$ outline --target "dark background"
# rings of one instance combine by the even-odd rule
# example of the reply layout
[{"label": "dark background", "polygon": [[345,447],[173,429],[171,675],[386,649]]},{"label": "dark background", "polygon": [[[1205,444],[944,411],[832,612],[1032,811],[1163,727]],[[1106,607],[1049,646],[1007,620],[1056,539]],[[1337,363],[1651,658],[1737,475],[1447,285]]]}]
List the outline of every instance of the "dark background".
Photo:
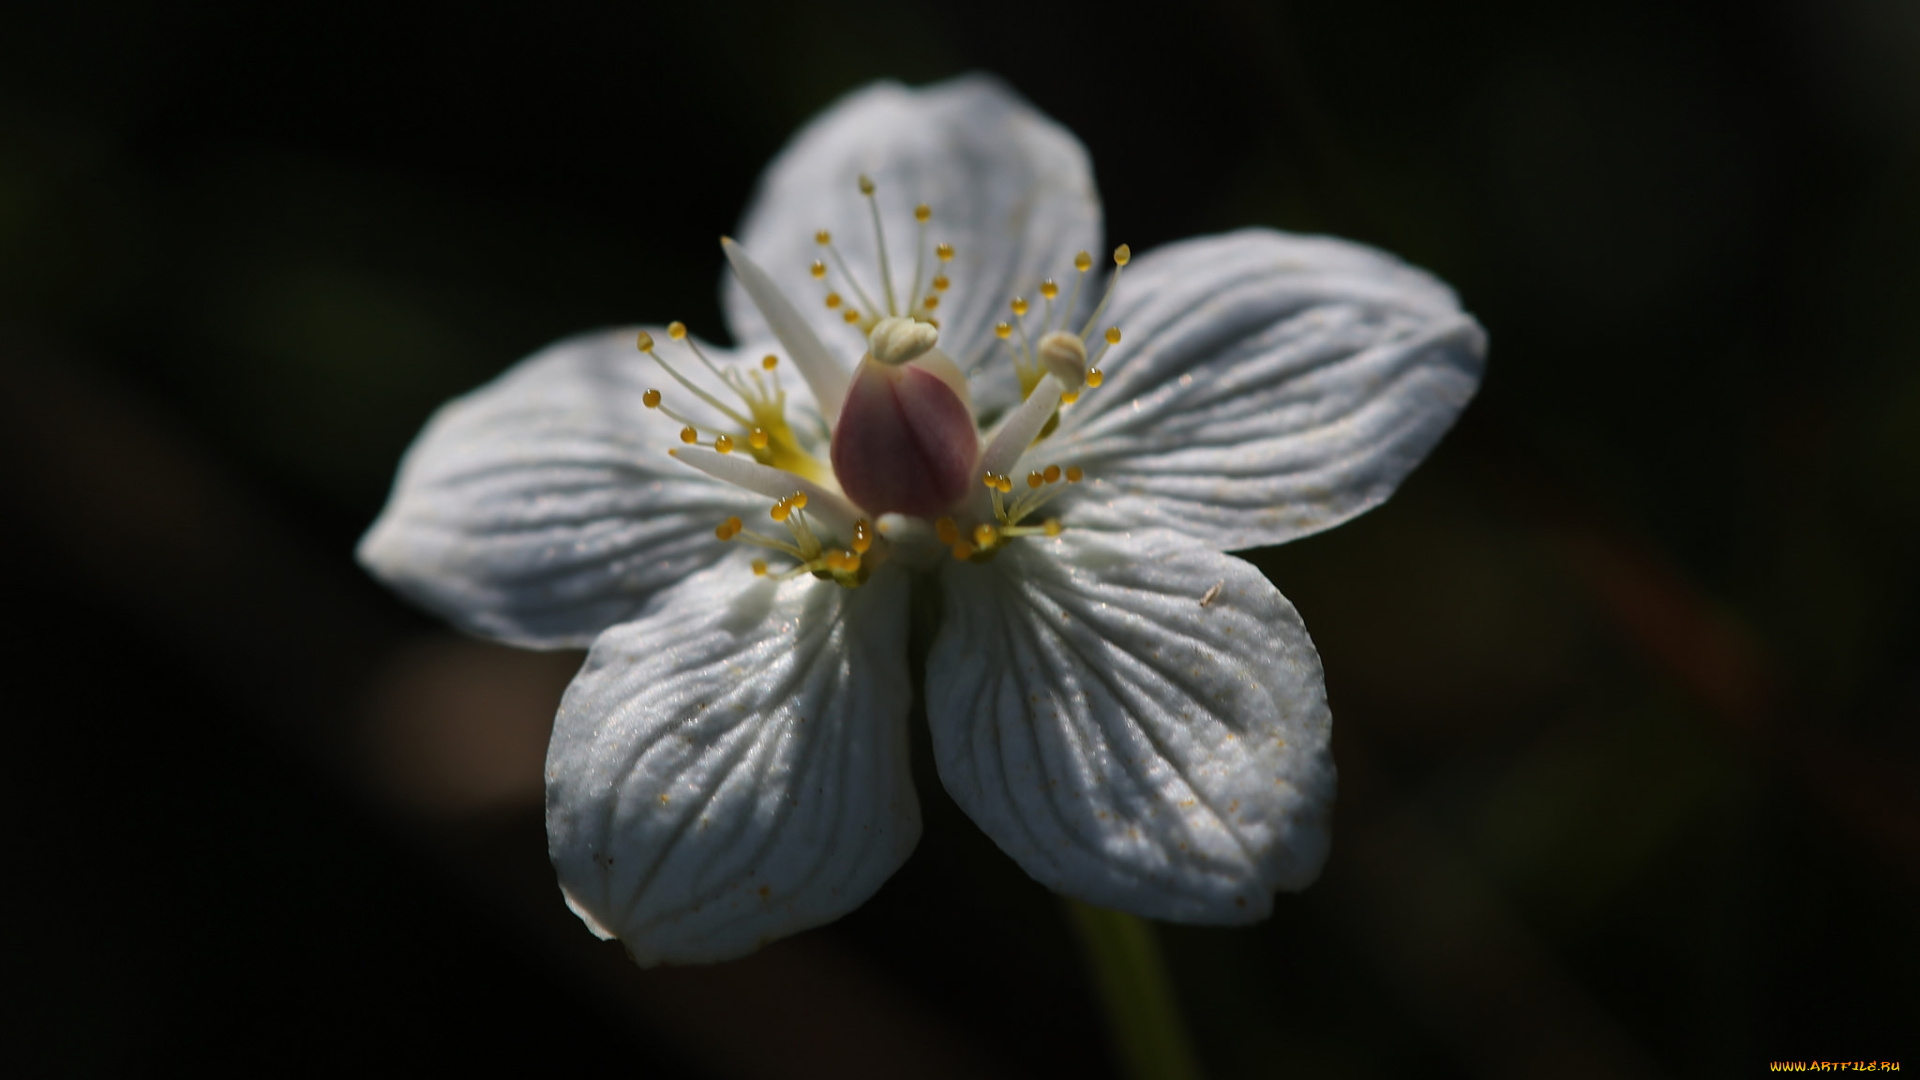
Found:
[{"label": "dark background", "polygon": [[761,166],[806,117],[864,81],[994,70],[1087,142],[1106,201],[1109,240],[1136,248],[1251,223],[1345,235],[1396,251],[1455,284],[1494,342],[1482,397],[1393,503],[1344,528],[1254,557],[1304,613],[1327,665],[1343,791],[1328,872],[1256,930],[1162,929],[1192,1030],[1213,1076],[1750,1076],[1774,1058],[1914,1060],[1920,962],[1920,594],[1920,5],[1900,0],[1495,5],[1404,0],[1276,5],[1199,0],[1138,15],[1025,5],[265,4],[12,4],[0,18],[0,668],[5,684],[2,1062],[15,1075],[433,1074],[479,1067],[649,1076],[1096,1076],[1114,1067],[1062,913],[952,808],[920,758],[928,834],[908,867],[855,915],[733,965],[642,973],[566,914],[545,863],[538,802],[545,724],[578,656],[521,654],[455,637],[360,576],[349,555],[429,409],[554,338],[595,325],[677,318],[719,337],[717,236],[733,228]]}]

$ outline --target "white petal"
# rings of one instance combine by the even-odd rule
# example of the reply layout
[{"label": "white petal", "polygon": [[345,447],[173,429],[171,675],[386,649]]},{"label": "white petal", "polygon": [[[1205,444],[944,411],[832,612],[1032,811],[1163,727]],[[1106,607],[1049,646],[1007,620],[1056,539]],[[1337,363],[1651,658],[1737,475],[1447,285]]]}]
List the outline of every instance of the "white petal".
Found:
[{"label": "white petal", "polygon": [[927,663],[927,705],[939,775],[960,805],[1029,874],[1051,888],[1086,901],[1151,917],[1201,923],[1245,923],[1269,914],[1273,889],[1302,889],[1316,877],[1326,855],[1335,777],[1329,750],[1330,722],[1318,656],[1294,608],[1251,565],[1165,532],[1118,536],[1069,531],[1056,540],[1017,540],[989,564],[950,563],[941,575],[947,612]]},{"label": "white petal", "polygon": [[644,617],[603,634],[562,702],[547,760],[548,846],[569,904],[601,936],[618,936],[639,963],[716,961],[746,954],[772,939],[832,920],[864,902],[905,859],[919,837],[919,814],[908,771],[905,717],[911,694],[905,658],[907,583],[897,571],[881,570],[862,588],[850,590],[806,576],[780,584],[727,567],[707,572],[668,594]]},{"label": "white petal", "polygon": [[[729,516],[765,510],[764,499],[717,482],[669,458],[681,425],[641,403],[648,386],[662,387],[668,404],[696,418],[721,419],[636,350],[634,330],[569,338],[526,360],[493,382],[441,408],[405,456],[389,503],[358,547],[361,563],[393,587],[471,632],[532,647],[586,646],[605,628],[632,618],[656,592],[725,556],[732,549],[714,539],[713,528]],[[669,356],[676,368],[725,402],[714,380],[689,355]],[[789,401],[789,418],[812,408],[803,389]],[[660,352],[682,352],[656,328]],[[708,349],[717,362],[730,359],[724,351]]]},{"label": "white petal", "polygon": [[1485,334],[1442,283],[1382,252],[1340,240],[1249,230],[1182,243],[1147,254],[1125,270],[1108,321],[1122,326],[1125,337],[1102,364],[1106,381],[1064,411],[1059,431],[1035,449],[1049,461],[1082,464],[1091,480],[1060,513],[1069,524],[1115,529],[1165,526],[1225,550],[1276,544],[1331,527],[1381,503],[1438,441],[1476,391],[1484,364]]},{"label": "white petal", "polygon": [[[823,228],[877,307],[885,304],[870,210],[856,183],[862,174],[875,180],[896,296],[904,304],[915,275],[916,227],[912,210],[923,201],[931,207],[920,293],[930,292],[936,242],[951,242],[957,252],[945,271],[953,283],[938,307],[942,348],[967,370],[996,342],[990,330],[1016,292],[1031,298],[1043,277],[1072,278],[1074,253],[1090,249],[1097,260],[1102,217],[1087,155],[1076,139],[993,78],[970,76],[916,90],[883,81],[841,99],[797,134],[764,175],[737,238],[810,321],[823,341],[850,362],[866,351],[863,338],[820,302],[826,287],[808,277],[812,261],[827,257],[813,238]],[[722,297],[737,341],[760,341],[772,334],[738,282],[728,276]],[[986,368],[983,408],[1000,408],[1015,400],[1010,364],[998,355]],[[828,283],[852,303],[862,306],[835,266]]]}]

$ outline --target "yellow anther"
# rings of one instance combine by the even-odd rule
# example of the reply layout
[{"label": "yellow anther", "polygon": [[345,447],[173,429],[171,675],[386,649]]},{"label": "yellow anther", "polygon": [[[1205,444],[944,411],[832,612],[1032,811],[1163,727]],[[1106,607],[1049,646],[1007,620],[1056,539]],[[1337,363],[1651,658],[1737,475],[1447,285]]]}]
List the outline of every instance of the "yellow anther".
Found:
[{"label": "yellow anther", "polygon": [[771,508],[769,512],[772,519],[778,522],[785,522],[791,514],[791,506],[783,500],[775,503]]},{"label": "yellow anther", "polygon": [[654,346],[653,338],[647,331],[642,331],[638,333],[637,344],[639,351],[646,353],[651,352]]},{"label": "yellow anther", "polygon": [[875,190],[875,183],[864,174],[858,177],[858,186],[859,190],[862,195],[872,195]]},{"label": "yellow anther", "polygon": [[1083,273],[1088,271],[1092,265],[1092,261],[1089,253],[1085,251],[1078,252],[1074,259],[1074,265],[1077,270]]},{"label": "yellow anther", "polygon": [[1061,402],[1064,404],[1074,404],[1078,399],[1079,395],[1078,391],[1064,391],[1061,396]]},{"label": "yellow anther", "polygon": [[1031,471],[1026,478],[1027,485],[1031,488],[1036,489],[1042,486],[1045,481],[1043,473],[1039,471]]},{"label": "yellow anther", "polygon": [[954,247],[949,243],[941,243],[936,246],[936,255],[939,260],[943,262],[950,261],[954,255]]},{"label": "yellow anther", "polygon": [[1012,489],[1012,482],[1010,478],[1002,473],[997,479],[997,489],[1003,493],[1009,493]]},{"label": "yellow anther", "polygon": [[995,474],[988,472],[983,475],[983,485],[988,488],[997,490],[998,486],[998,480]]},{"label": "yellow anther", "polygon": [[823,246],[831,243],[831,233],[827,230],[824,229],[816,231],[815,238],[816,243]]},{"label": "yellow anther", "polygon": [[952,544],[959,539],[959,530],[953,518],[949,517],[941,517],[935,521],[936,534],[943,543]]},{"label": "yellow anther", "polygon": [[733,448],[733,441],[731,437],[723,434],[716,437],[714,444],[714,448],[718,453],[727,454],[731,452]]},{"label": "yellow anther", "polygon": [[859,314],[856,310],[850,309],[843,314],[843,320],[849,324],[857,323],[860,318]]},{"label": "yellow anther", "polygon": [[922,305],[925,309],[930,311],[938,307],[940,297],[936,294],[929,294],[922,300]]},{"label": "yellow anther", "polygon": [[737,533],[743,529],[743,521],[737,516],[730,516],[724,523],[731,533]]},{"label": "yellow anther", "polygon": [[1043,478],[1046,483],[1054,483],[1061,477],[1062,468],[1055,463],[1046,467],[1043,474]]},{"label": "yellow anther", "polygon": [[754,559],[751,563],[752,572],[757,576],[765,576],[768,569],[767,563],[762,559]]},{"label": "yellow anther", "polygon": [[935,276],[932,281],[932,287],[937,291],[944,291],[950,287],[951,281],[943,274]]},{"label": "yellow anther", "polygon": [[661,391],[650,388],[643,393],[643,404],[650,409],[654,409],[658,407],[662,399]]},{"label": "yellow anther", "polygon": [[1010,303],[1010,308],[1016,316],[1024,316],[1028,309],[1028,303],[1024,298],[1016,297]]},{"label": "yellow anther", "polygon": [[1054,280],[1049,278],[1043,281],[1038,289],[1044,297],[1049,300],[1055,299],[1060,289]]},{"label": "yellow anther", "polygon": [[931,208],[925,203],[917,205],[914,212],[917,221],[924,224],[930,220],[931,214]]},{"label": "yellow anther", "polygon": [[1049,518],[1042,524],[1046,535],[1050,537],[1056,537],[1060,535],[1062,531],[1062,526],[1057,518]]},{"label": "yellow anther", "polygon": [[959,561],[966,561],[975,553],[974,545],[966,540],[962,539],[952,543],[951,552],[954,558]]},{"label": "yellow anther", "polygon": [[1012,330],[1011,324],[1003,321],[996,324],[994,328],[996,335],[1002,339],[1006,339],[1010,337]]},{"label": "yellow anther", "polygon": [[803,491],[799,491],[788,497],[787,501],[794,509],[804,509],[808,503],[808,495]]},{"label": "yellow anther", "polygon": [[840,295],[835,292],[828,292],[825,297],[825,306],[830,309],[839,307],[842,302]]},{"label": "yellow anther", "polygon": [[823,562],[828,570],[838,572],[843,569],[842,555],[838,550],[826,552],[823,558]]},{"label": "yellow anther", "polygon": [[754,449],[764,449],[768,446],[770,439],[768,434],[763,428],[755,428],[748,436],[749,445]]},{"label": "yellow anther", "polygon": [[1066,478],[1069,483],[1076,483],[1080,482],[1084,475],[1083,470],[1078,466],[1070,466],[1065,471]]},{"label": "yellow anther", "polygon": [[1113,258],[1116,266],[1124,267],[1130,261],[1131,255],[1130,247],[1126,244],[1122,244],[1114,251]]},{"label": "yellow anther", "polygon": [[685,324],[679,321],[675,321],[670,323],[667,329],[670,338],[677,341],[682,340],[686,337],[687,331]]},{"label": "yellow anther", "polygon": [[768,354],[762,358],[761,365],[764,370],[772,371],[778,366],[778,357],[772,354]]},{"label": "yellow anther", "polygon": [[1119,344],[1122,338],[1121,332],[1118,327],[1109,327],[1105,334],[1105,339],[1109,345],[1115,345]]},{"label": "yellow anther", "polygon": [[973,530],[973,540],[976,546],[983,548],[991,546],[997,537],[996,531],[992,525],[982,523]]},{"label": "yellow anther", "polygon": [[725,522],[718,526],[714,530],[716,538],[721,541],[726,541],[730,539],[732,535]]},{"label": "yellow anther", "polygon": [[1102,384],[1104,377],[1103,373],[1100,369],[1094,368],[1090,368],[1087,373],[1086,380],[1088,386],[1097,388]]},{"label": "yellow anther", "polygon": [[863,554],[872,546],[872,531],[869,522],[865,519],[861,519],[856,522],[851,543],[853,551]]},{"label": "yellow anther", "polygon": [[859,571],[863,559],[860,554],[849,550],[841,552],[842,562],[845,572],[851,573]]},{"label": "yellow anther", "polygon": [[697,442],[698,436],[697,430],[691,426],[685,426],[681,431],[680,438],[683,443],[691,445]]},{"label": "yellow anther", "polygon": [[827,267],[824,261],[819,260],[815,260],[811,263],[810,272],[812,277],[816,279],[823,279],[827,273]]}]

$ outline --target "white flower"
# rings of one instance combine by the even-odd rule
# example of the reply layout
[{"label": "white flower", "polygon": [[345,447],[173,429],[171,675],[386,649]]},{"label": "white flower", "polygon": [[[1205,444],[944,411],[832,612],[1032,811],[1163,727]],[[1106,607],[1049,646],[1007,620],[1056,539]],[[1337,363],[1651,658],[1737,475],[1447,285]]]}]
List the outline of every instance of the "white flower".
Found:
[{"label": "white flower", "polygon": [[1258,571],[1221,551],[1281,543],[1335,525],[1380,503],[1436,442],[1477,388],[1485,336],[1443,284],[1387,255],[1343,241],[1251,230],[1175,244],[1099,273],[1101,213],[1083,148],[999,84],[977,76],[916,91],[885,83],[852,94],[809,125],[770,167],[728,257],[725,309],[738,349],[697,344],[682,326],[586,335],[557,344],[439,412],[404,459],[390,504],[359,547],[361,562],[394,587],[473,632],[532,648],[592,646],[559,711],[547,764],[549,849],[568,902],[598,935],[620,937],[640,963],[720,960],[845,913],[870,896],[910,853],[921,827],[907,760],[909,603],[938,603],[923,692],[940,779],[965,811],[1036,880],[1085,901],[1167,920],[1246,924],[1269,914],[1273,891],[1309,885],[1326,856],[1334,774],[1320,661],[1296,611]]}]

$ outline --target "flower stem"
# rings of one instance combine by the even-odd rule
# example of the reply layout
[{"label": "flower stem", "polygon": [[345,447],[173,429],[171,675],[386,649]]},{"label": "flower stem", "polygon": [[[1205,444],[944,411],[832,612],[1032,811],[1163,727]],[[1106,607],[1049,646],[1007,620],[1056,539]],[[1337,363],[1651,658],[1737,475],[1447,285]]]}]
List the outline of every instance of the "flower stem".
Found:
[{"label": "flower stem", "polygon": [[1102,1005],[1117,1055],[1129,1080],[1200,1080],[1200,1074],[1152,925],[1134,916],[1068,899],[1064,903],[1085,953],[1088,969]]}]

